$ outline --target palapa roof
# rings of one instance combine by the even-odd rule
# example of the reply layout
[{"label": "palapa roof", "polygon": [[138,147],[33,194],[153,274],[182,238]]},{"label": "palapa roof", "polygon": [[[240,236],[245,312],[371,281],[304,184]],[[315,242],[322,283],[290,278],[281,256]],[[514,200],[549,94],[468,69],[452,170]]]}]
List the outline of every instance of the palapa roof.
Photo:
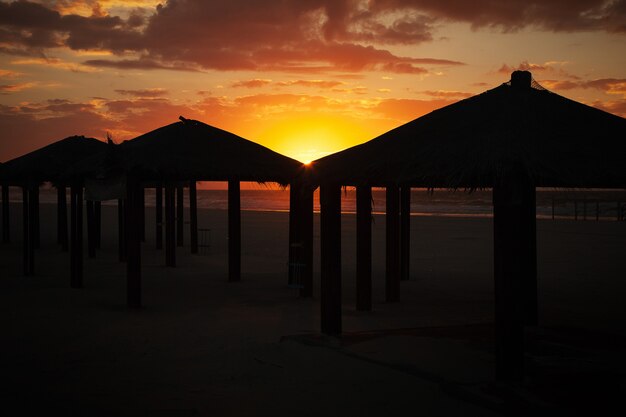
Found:
[{"label": "palapa roof", "polygon": [[226,131],[200,122],[180,117],[181,121],[167,125],[110,148],[99,161],[89,161],[72,168],[73,175],[102,176],[103,171],[122,173],[129,173],[147,181],[182,181],[191,180],[224,181],[229,180],[288,183],[304,167],[302,163],[277,153],[265,147]]},{"label": "palapa roof", "polygon": [[176,179],[225,180],[234,179],[242,181],[274,181],[287,184],[302,166],[302,163],[277,153],[258,144],[221,129],[193,120],[183,118],[182,121],[168,125],[138,137],[124,144],[122,151],[129,167],[143,176],[155,179]]},{"label": "palapa roof", "polygon": [[31,182],[57,181],[69,166],[97,154],[106,148],[106,144],[96,139],[82,136],[71,136],[6,162],[2,166],[0,173],[2,180],[12,184]]},{"label": "palapa roof", "polygon": [[490,187],[502,178],[515,173],[528,176],[536,186],[557,187],[626,187],[626,119],[568,99],[543,88],[533,81],[528,71],[517,71],[512,76],[512,81],[485,92],[437,110],[390,131],[368,142],[320,159],[311,164],[317,182],[334,181],[346,185],[370,184],[382,186],[389,183],[435,188],[472,188]]}]

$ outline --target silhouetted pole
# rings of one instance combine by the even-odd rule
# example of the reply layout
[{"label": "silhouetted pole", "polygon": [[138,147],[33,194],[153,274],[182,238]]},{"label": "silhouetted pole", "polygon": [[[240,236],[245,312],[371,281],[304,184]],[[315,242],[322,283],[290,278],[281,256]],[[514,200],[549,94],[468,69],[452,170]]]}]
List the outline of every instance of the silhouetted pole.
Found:
[{"label": "silhouetted pole", "polygon": [[139,237],[141,242],[145,242],[146,238],[145,227],[145,190],[144,186],[139,182],[136,187],[138,210],[137,214],[138,218],[139,232]]},{"label": "silhouetted pole", "polygon": [[95,213],[94,202],[91,200],[87,200],[86,203],[87,227],[87,236],[88,258],[95,258],[96,253],[95,248]]},{"label": "silhouetted pole", "polygon": [[229,263],[229,281],[241,281],[241,221],[240,198],[240,185],[239,181],[233,180],[228,180],[228,231]]},{"label": "silhouetted pole", "polygon": [[31,194],[28,186],[23,186],[22,191],[22,200],[23,232],[23,272],[26,277],[33,274],[32,268],[33,262],[32,262],[34,250],[32,242],[32,228],[30,212],[30,201]]},{"label": "silhouetted pole", "polygon": [[41,245],[40,230],[40,207],[39,188],[39,184],[34,184],[31,189],[31,193],[32,195],[29,202],[30,206],[32,206],[32,226],[33,246],[35,249],[39,249]]},{"label": "silhouetted pole", "polygon": [[156,249],[160,251],[163,247],[163,191],[161,184],[157,184],[155,191],[156,218],[155,222],[156,230],[155,229],[156,237]]},{"label": "silhouetted pole", "polygon": [[122,199],[118,199],[118,244],[119,262],[126,262],[126,230],[125,207],[125,201]]},{"label": "silhouetted pole", "polygon": [[371,311],[372,307],[372,232],[371,227],[372,211],[371,207],[372,199],[372,190],[370,186],[357,186],[356,190],[357,208],[357,222],[356,237],[357,241],[356,254],[357,261],[356,268],[356,309],[360,311]]},{"label": "silhouetted pole", "polygon": [[176,205],[177,213],[176,211],[177,225],[177,246],[182,247],[184,246],[184,187],[181,185],[176,188],[177,201]]},{"label": "silhouetted pole", "polygon": [[95,249],[101,249],[101,238],[102,222],[102,218],[101,201],[94,201],[94,225],[95,231],[94,235],[95,241],[94,243]]},{"label": "silhouetted pole", "polygon": [[82,185],[73,184],[71,187],[71,223],[70,227],[71,231],[70,248],[71,276],[71,280],[70,284],[72,288],[82,288],[83,284],[83,262],[82,258],[83,252],[83,216],[82,212],[83,208],[83,190]]},{"label": "silhouetted pole", "polygon": [[66,187],[58,184],[57,189],[57,243],[62,246],[63,251],[68,251],[68,235],[67,210]]},{"label": "silhouetted pole", "polygon": [[10,217],[9,206],[10,208],[9,199],[9,186],[6,184],[2,184],[2,239],[3,243],[10,243]]},{"label": "silhouetted pole", "polygon": [[141,307],[141,255],[140,246],[142,229],[141,222],[143,216],[144,202],[142,196],[144,188],[136,178],[129,176],[127,180],[126,211],[127,226],[126,229],[127,251],[127,305],[131,308],[137,308]]},{"label": "silhouetted pole", "polygon": [[302,186],[300,182],[295,181],[290,184],[289,195],[290,199],[289,212],[289,229],[288,266],[288,283],[291,284],[296,283],[299,277],[301,261],[300,258],[300,254],[302,247],[302,243],[300,236],[302,227],[301,224],[301,215],[300,194],[302,190]]},{"label": "silhouetted pole", "polygon": [[399,187],[394,185],[389,185],[386,189],[386,302],[395,302],[399,300],[400,263],[399,244]]},{"label": "silhouetted pole", "polygon": [[314,219],[314,188],[308,187],[303,187],[299,204],[300,222],[300,236],[302,243],[301,261],[303,265],[302,274],[303,287],[300,290],[300,297],[313,297],[313,259]]},{"label": "silhouetted pole", "polygon": [[411,186],[403,186],[400,190],[400,280],[409,280],[410,276],[410,222]]},{"label": "silhouetted pole", "polygon": [[174,187],[171,183],[167,183],[165,189],[165,240],[166,262],[166,266],[175,267],[176,265],[176,261],[175,230],[175,191]]},{"label": "silhouetted pole", "polygon": [[321,250],[320,254],[321,266],[321,291],[320,295],[321,309],[321,332],[330,335],[340,335],[342,331],[341,292],[341,186],[337,184],[322,184],[320,188],[320,201],[321,209],[320,230]]},{"label": "silhouetted pole", "polygon": [[190,229],[190,245],[191,253],[194,254],[198,253],[198,232],[197,209],[197,194],[196,181],[194,180],[189,182],[189,197]]},{"label": "silhouetted pole", "polygon": [[525,325],[536,326],[538,323],[538,294],[537,271],[537,252],[536,223],[536,191],[533,185],[525,185],[526,197],[524,201],[524,207],[526,211],[525,226],[523,229],[527,234],[527,245],[528,250],[527,255],[527,259],[525,262],[526,269],[524,282],[525,284]]},{"label": "silhouetted pole", "polygon": [[528,256],[528,233],[525,229],[528,225],[528,194],[519,180],[509,180],[493,187],[494,225],[495,330],[496,352],[496,380],[522,381],[524,372],[523,344],[524,334],[523,330],[525,303],[525,290]]}]

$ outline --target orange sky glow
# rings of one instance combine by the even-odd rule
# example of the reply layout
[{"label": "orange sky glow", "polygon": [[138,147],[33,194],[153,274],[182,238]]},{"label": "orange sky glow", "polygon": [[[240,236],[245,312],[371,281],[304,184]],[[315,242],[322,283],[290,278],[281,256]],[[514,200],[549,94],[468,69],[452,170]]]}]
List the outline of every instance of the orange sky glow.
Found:
[{"label": "orange sky glow", "polygon": [[43,0],[39,1],[0,1],[0,161],[5,161],[65,137],[77,134],[104,139],[108,133],[119,142],[176,121],[180,115],[220,127],[305,163],[365,141],[431,111],[508,81],[511,70],[529,69],[540,84],[558,94],[626,117],[626,0],[487,1],[435,0],[320,0],[268,2],[237,0],[209,2],[200,0],[154,1]]}]

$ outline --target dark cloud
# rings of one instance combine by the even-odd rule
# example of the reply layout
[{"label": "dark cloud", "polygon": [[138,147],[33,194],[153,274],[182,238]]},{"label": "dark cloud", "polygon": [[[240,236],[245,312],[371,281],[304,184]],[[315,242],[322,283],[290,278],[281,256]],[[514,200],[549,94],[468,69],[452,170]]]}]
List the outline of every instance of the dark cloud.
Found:
[{"label": "dark cloud", "polygon": [[237,0],[226,2],[208,2],[197,0],[171,0],[156,8],[152,15],[132,13],[126,18],[104,15],[93,1],[88,4],[95,10],[91,16],[65,14],[41,4],[24,1],[0,4],[0,42],[5,53],[33,54],[47,48],[65,46],[75,50],[106,50],[122,56],[124,52],[134,52],[139,58],[88,60],[85,65],[123,69],[160,69],[183,70],[211,69],[222,70],[257,70],[318,73],[332,71],[348,72],[379,71],[422,74],[428,71],[423,65],[460,65],[455,61],[441,59],[400,57],[380,47],[386,44],[415,44],[432,40],[432,18],[416,11],[391,15],[385,10],[364,10],[361,3],[345,0],[315,0],[268,2]]},{"label": "dark cloud", "polygon": [[130,96],[140,98],[154,98],[166,96],[169,92],[165,89],[161,88],[152,88],[150,89],[145,89],[127,90],[121,89],[113,90],[118,94]]},{"label": "dark cloud", "polygon": [[626,0],[553,0],[549,1],[541,0],[509,0],[505,1],[479,0],[470,1],[462,0],[372,0],[369,5],[374,11],[405,10],[415,10],[425,14],[435,19],[469,23],[476,29],[483,27],[496,27],[506,32],[515,31],[529,26],[551,31],[560,32],[587,31],[597,30],[611,32],[626,32]]}]

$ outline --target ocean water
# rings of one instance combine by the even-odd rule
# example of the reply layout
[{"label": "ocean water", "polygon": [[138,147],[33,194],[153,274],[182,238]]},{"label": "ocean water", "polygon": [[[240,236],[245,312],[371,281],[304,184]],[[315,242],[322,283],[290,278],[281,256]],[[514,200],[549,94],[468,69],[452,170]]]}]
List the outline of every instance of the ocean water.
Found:
[{"label": "ocean water", "polygon": [[[626,213],[626,191],[614,190],[568,190],[538,189],[536,194],[537,204],[537,214],[539,218],[551,218],[554,204],[554,218],[563,218],[596,219],[616,219],[619,213]],[[462,191],[440,190],[429,191],[424,189],[411,189],[411,215],[424,216],[492,217],[492,196],[490,190],[478,190],[471,193]],[[289,211],[289,190],[271,189],[245,190],[241,191],[241,210],[258,211],[270,211],[285,212]],[[228,205],[226,190],[198,190],[198,208],[226,210]],[[356,212],[356,191],[352,188],[342,191],[342,213],[352,213]],[[385,213],[385,189],[373,189],[373,213]],[[41,203],[56,204],[56,190],[45,185],[41,187],[40,198]],[[145,194],[146,206],[155,207],[155,189],[146,189]],[[21,202],[22,196],[20,188],[10,187],[10,202]],[[314,210],[319,213],[319,190],[315,193]],[[117,201],[106,201],[104,205],[115,205]],[[188,193],[185,191],[185,205],[188,205]]]}]

